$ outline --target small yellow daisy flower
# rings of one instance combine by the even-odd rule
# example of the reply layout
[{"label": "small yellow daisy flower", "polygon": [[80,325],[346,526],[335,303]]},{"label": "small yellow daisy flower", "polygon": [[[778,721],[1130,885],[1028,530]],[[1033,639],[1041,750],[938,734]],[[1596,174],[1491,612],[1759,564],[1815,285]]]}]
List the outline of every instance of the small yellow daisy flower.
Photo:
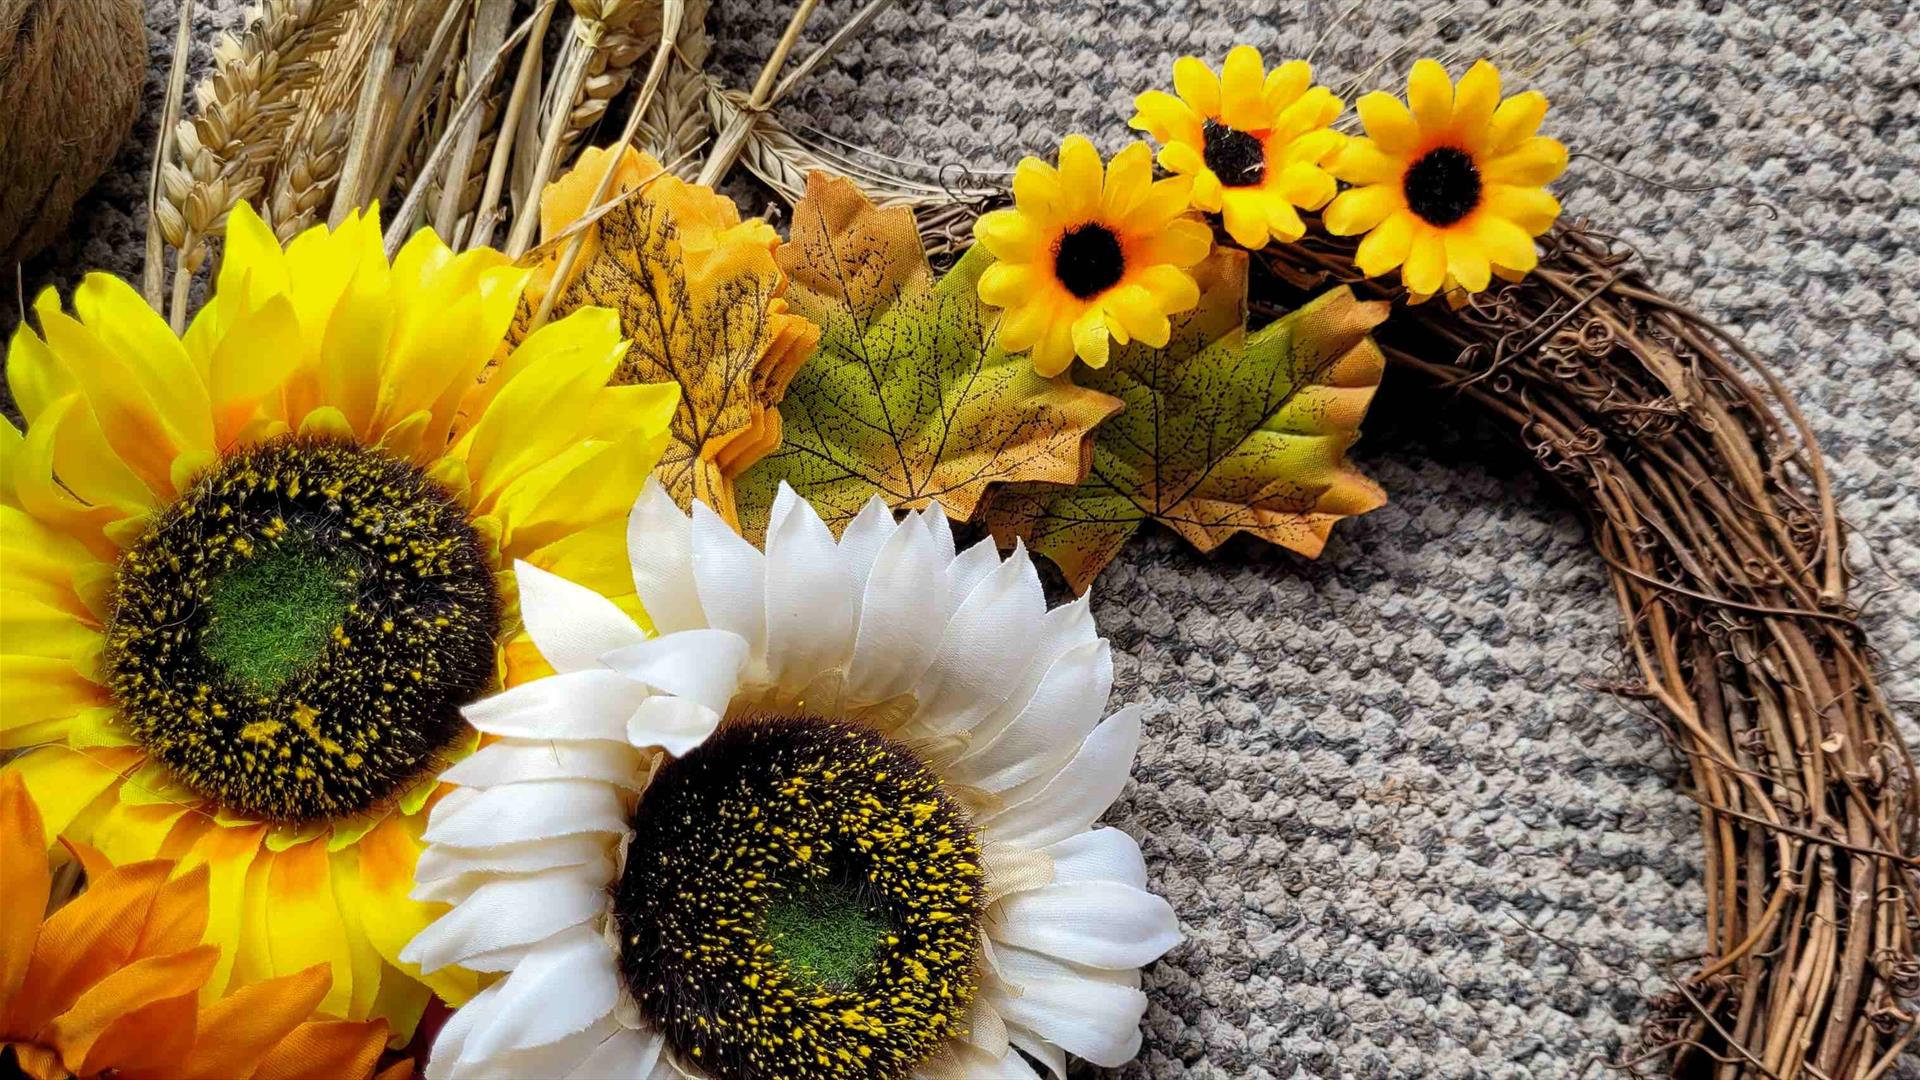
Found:
[{"label": "small yellow daisy flower", "polygon": [[995,343],[1009,354],[1031,349],[1035,371],[1048,378],[1065,370],[1076,356],[1097,369],[1108,362],[1111,341],[1124,346],[1135,339],[1158,349],[1170,340],[1170,316],[1198,303],[1199,289],[1188,269],[1209,255],[1213,236],[1205,224],[1185,215],[1192,181],[1186,178],[1153,179],[1151,153],[1144,143],[1130,144],[1105,165],[1086,137],[1072,134],[1062,142],[1057,168],[1031,156],[1022,160],[1013,180],[1014,207],[990,212],[976,221],[975,236],[998,260],[982,273],[977,288],[984,303],[1005,309]]},{"label": "small yellow daisy flower", "polygon": [[1356,251],[1355,264],[1370,277],[1401,267],[1402,280],[1418,302],[1443,289],[1485,290],[1493,273],[1516,279],[1537,265],[1534,237],[1546,232],[1561,211],[1558,201],[1542,187],[1564,171],[1568,152],[1559,141],[1535,134],[1549,105],[1545,96],[1531,90],[1502,100],[1500,78],[1493,64],[1478,60],[1455,86],[1440,63],[1424,58],[1415,64],[1408,81],[1407,105],[1388,93],[1373,92],[1356,103],[1367,137],[1353,139],[1333,165],[1336,177],[1355,186],[1336,197],[1323,215],[1327,230],[1336,235],[1367,234]]},{"label": "small yellow daisy flower", "polygon": [[1199,58],[1183,56],[1174,66],[1175,95],[1156,90],[1139,94],[1130,124],[1163,144],[1157,160],[1173,174],[1193,177],[1192,206],[1221,214],[1228,234],[1242,247],[1259,250],[1270,240],[1297,242],[1306,229],[1297,209],[1317,210],[1335,197],[1336,184],[1326,168],[1347,139],[1329,127],[1343,109],[1343,102],[1324,86],[1313,86],[1311,66],[1304,60],[1289,61],[1266,73],[1258,50],[1242,44],[1229,52],[1218,77]]}]

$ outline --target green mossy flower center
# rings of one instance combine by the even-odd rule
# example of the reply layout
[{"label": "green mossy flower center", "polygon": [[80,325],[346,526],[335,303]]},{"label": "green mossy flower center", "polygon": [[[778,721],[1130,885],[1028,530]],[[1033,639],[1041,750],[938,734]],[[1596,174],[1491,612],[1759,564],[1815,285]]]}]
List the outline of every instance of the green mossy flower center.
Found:
[{"label": "green mossy flower center", "polygon": [[204,472],[126,551],[117,569],[113,610],[106,631],[106,669],[123,728],[180,782],[230,814],[291,824],[331,821],[379,808],[437,769],[445,751],[467,730],[458,710],[492,683],[499,610],[491,562],[460,505],[412,464],[351,443],[285,437],[227,455]]},{"label": "green mossy flower center", "polygon": [[831,989],[847,989],[860,984],[868,973],[889,932],[882,911],[849,882],[825,882],[811,888],[786,894],[768,908],[764,936],[772,951],[796,975]]},{"label": "green mossy flower center", "polygon": [[284,544],[217,577],[211,584],[208,625],[200,644],[209,659],[256,692],[269,693],[318,660],[353,605],[358,574],[345,560],[331,559],[305,544]]},{"label": "green mossy flower center", "polygon": [[908,749],[865,727],[810,717],[732,718],[698,748],[661,766],[640,800],[615,904],[623,976],[641,1012],[683,1058],[719,1080],[902,1080],[964,1028],[976,985],[985,881],[978,844],[966,816],[931,769]]}]

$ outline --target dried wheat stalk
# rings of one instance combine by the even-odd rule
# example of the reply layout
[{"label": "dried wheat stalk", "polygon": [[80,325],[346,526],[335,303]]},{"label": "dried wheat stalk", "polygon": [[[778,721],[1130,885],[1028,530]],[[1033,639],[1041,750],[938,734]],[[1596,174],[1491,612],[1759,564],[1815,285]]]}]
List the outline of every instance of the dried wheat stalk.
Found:
[{"label": "dried wheat stalk", "polygon": [[[319,60],[332,48],[355,5],[351,0],[266,0],[240,38],[225,37],[215,48],[215,70],[193,90],[198,114],[175,126],[175,160],[163,162],[154,213],[164,240],[179,252],[178,267],[190,275],[205,259],[205,240],[221,232],[227,214],[239,200],[256,196],[264,189],[269,167],[284,148],[288,131],[299,114],[298,96],[313,85],[320,72]],[[184,282],[175,281],[175,296],[184,297]]]},{"label": "dried wheat stalk", "polygon": [[705,69],[712,43],[705,26],[710,0],[688,0],[679,35],[660,90],[641,121],[638,144],[659,162],[683,161],[673,172],[689,180],[698,172],[701,162],[694,152],[708,140],[713,129],[706,104],[708,85]]},{"label": "dried wheat stalk", "polygon": [[282,165],[275,171],[273,188],[268,203],[268,218],[283,243],[318,220],[324,207],[330,202],[338,181],[348,139],[349,117],[343,114],[323,114],[315,123],[306,138],[295,144]]},{"label": "dried wheat stalk", "polygon": [[[641,58],[650,53],[659,36],[658,3],[643,3],[639,0],[574,0],[575,13],[584,25],[599,24],[598,44],[582,54],[583,71],[577,92],[563,102],[567,112],[558,145],[558,155],[563,160],[571,158],[600,124],[613,100],[626,90]],[[542,116],[548,120],[563,103],[557,98],[544,104]]]}]

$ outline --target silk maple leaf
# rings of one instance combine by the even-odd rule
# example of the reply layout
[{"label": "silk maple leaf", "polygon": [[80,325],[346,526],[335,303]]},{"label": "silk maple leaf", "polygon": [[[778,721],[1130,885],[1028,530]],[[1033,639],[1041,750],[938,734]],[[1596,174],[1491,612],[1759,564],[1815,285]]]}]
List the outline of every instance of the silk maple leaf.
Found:
[{"label": "silk maple leaf", "polygon": [[[587,236],[552,308],[552,318],[589,304],[613,309],[631,345],[613,380],[617,383],[675,383],[682,389],[668,444],[654,471],[684,509],[698,498],[736,526],[735,479],[781,441],[781,420],[775,407],[819,338],[819,327],[788,311],[785,276],[774,257],[782,242],[769,224],[757,218],[742,221],[732,200],[667,173],[651,158],[628,147],[618,166],[609,197],[619,201],[587,228]],[[595,148],[584,151],[573,170],[546,188],[541,207],[542,236],[554,238],[585,215],[609,152]],[[515,325],[522,332],[552,285],[563,243],[544,244]]]},{"label": "silk maple leaf", "polygon": [[1246,261],[1243,253],[1220,251],[1197,269],[1203,295],[1198,307],[1176,319],[1171,341],[1161,350],[1135,343],[1118,351],[1106,368],[1081,372],[1082,382],[1124,400],[1127,409],[1098,429],[1090,471],[1078,486],[1012,485],[997,491],[987,513],[988,525],[1004,544],[1017,536],[1059,566],[1077,593],[1085,589],[1145,520],[1158,520],[1205,552],[1241,531],[1310,556],[1318,556],[1335,521],[1382,506],[1385,493],[1344,460],[1382,375],[1385,361],[1368,334],[1387,315],[1387,304],[1357,301],[1346,287],[1336,288],[1255,332],[1246,331]]},{"label": "silk maple leaf", "polygon": [[806,197],[795,207],[791,241],[778,252],[779,265],[792,278],[792,310],[822,327],[819,351],[798,374],[780,406],[786,440],[740,480],[741,519],[749,536],[760,536],[779,481],[787,481],[838,532],[876,492],[895,510],[938,504],[955,520],[972,519],[991,485],[1013,482],[1077,483],[1085,473],[1091,430],[1120,408],[1119,400],[1061,378],[1038,377],[1024,356],[1010,356],[991,344],[1001,313],[979,302],[976,281],[992,256],[977,247],[936,280],[907,208],[878,209],[849,181],[816,173],[809,177]]}]

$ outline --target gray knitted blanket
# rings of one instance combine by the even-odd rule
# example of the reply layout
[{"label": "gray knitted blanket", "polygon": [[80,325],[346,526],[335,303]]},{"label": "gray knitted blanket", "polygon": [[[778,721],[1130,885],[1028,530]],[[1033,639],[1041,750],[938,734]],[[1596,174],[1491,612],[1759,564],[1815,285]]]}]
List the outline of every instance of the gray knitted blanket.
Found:
[{"label": "gray knitted blanket", "polygon": [[[1149,529],[1096,584],[1096,618],[1115,644],[1118,698],[1145,706],[1147,734],[1133,785],[1108,820],[1141,838],[1156,885],[1180,911],[1188,941],[1147,972],[1147,1048],[1124,1077],[1598,1077],[1634,1036],[1646,996],[1703,946],[1698,819],[1656,728],[1629,704],[1590,688],[1621,670],[1614,610],[1581,522],[1524,457],[1458,407],[1390,377],[1355,456],[1394,498],[1387,508],[1341,525],[1317,562],[1243,542],[1209,559]],[[1822,441],[1853,538],[1853,560],[1894,701],[1920,699],[1920,331],[1920,83],[1920,10],[1906,1],[1692,0],[1681,4],[1215,0],[920,0],[886,14],[781,109],[783,120],[898,157],[991,171],[1083,130],[1110,150],[1124,143],[1132,94],[1168,82],[1171,61],[1189,51],[1214,62],[1241,40],[1275,56],[1311,55],[1323,81],[1397,90],[1414,56],[1490,54],[1555,102],[1546,127],[1576,153],[1560,190],[1567,208],[1643,251],[1661,288],[1726,323],[1779,366]],[[27,292],[96,266],[137,274],[149,118],[79,216],[71,239],[24,271]],[[711,20],[720,67],[744,87],[769,52],[792,7],[781,0],[716,0]],[[154,0],[149,13],[158,92],[177,6]],[[217,30],[239,22],[241,0],[217,0],[196,25],[202,60]],[[859,5],[832,0],[808,32],[818,42]],[[14,321],[9,288],[0,330]]]}]

